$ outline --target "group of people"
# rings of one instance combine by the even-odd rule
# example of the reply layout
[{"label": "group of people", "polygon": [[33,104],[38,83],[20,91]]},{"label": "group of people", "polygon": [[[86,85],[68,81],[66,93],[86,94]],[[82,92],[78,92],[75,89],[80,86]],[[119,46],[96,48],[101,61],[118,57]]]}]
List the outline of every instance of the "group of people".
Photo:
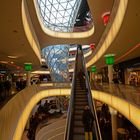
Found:
[{"label": "group of people", "polygon": [[103,104],[101,108],[101,110],[97,110],[97,114],[99,122],[100,129],[102,138],[103,140],[107,140],[112,139],[112,134],[111,121],[111,117],[108,106],[105,104]]},{"label": "group of people", "polygon": [[24,80],[20,79],[22,80],[17,80],[16,83],[16,90],[19,91],[25,88],[26,86],[26,80]]},{"label": "group of people", "polygon": [[35,140],[35,135],[36,129],[41,120],[39,117],[38,111],[37,113],[36,111],[35,115],[32,115],[29,122],[29,127],[28,131],[27,136],[29,140]]},{"label": "group of people", "polygon": [[38,109],[37,110],[31,117],[29,123],[29,129],[27,135],[27,136],[29,139],[30,140],[35,140],[35,135],[37,127],[41,121],[42,122],[44,120],[46,120],[47,122],[47,120],[50,116],[49,111],[48,113],[49,109],[50,104],[49,104],[46,102],[43,106],[40,104],[38,105]]},{"label": "group of people", "polygon": [[[29,127],[28,131],[27,136],[29,140],[35,140],[35,136],[36,130],[38,127],[38,126],[40,123],[45,121],[46,122],[52,117],[57,114],[53,113],[55,114],[50,113],[50,109],[56,108],[56,106],[52,101],[48,102],[46,99],[46,101],[42,106],[41,101],[37,104],[35,108],[36,108],[35,111],[32,111],[32,115],[29,121]],[[62,115],[62,112],[58,112],[59,115]]]},{"label": "group of people", "polygon": [[6,80],[7,81],[0,82],[0,96],[2,100],[6,99],[10,94],[11,86],[12,86],[10,81]]},{"label": "group of people", "polygon": [[[45,120],[50,117],[50,115],[48,111],[48,105],[46,102],[43,107],[39,106],[38,109],[35,114],[31,116],[29,123],[29,129],[27,135],[27,137],[30,139],[28,140],[33,140],[35,139],[35,135],[38,124],[42,121]],[[92,132],[93,128],[93,124],[95,119],[90,109],[89,110],[89,106],[85,106],[84,109],[82,116],[82,120],[84,128],[85,134],[85,140],[93,140],[93,136]],[[40,118],[40,116],[42,113],[45,114],[43,118]]]}]

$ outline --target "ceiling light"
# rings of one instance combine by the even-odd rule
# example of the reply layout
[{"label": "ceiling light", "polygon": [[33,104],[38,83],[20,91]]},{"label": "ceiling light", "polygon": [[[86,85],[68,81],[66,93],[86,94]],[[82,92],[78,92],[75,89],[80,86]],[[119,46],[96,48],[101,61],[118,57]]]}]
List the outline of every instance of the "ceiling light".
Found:
[{"label": "ceiling light", "polygon": [[0,61],[0,63],[8,64],[7,63],[9,62],[5,61]]},{"label": "ceiling light", "polygon": [[41,62],[45,62],[47,61],[43,58],[41,58]]},{"label": "ceiling light", "polygon": [[9,63],[13,64],[15,62],[12,61]]},{"label": "ceiling light", "polygon": [[8,56],[8,58],[16,59],[18,57],[16,56]]},{"label": "ceiling light", "polygon": [[23,63],[26,64],[33,64],[29,62],[25,62],[27,63]]}]

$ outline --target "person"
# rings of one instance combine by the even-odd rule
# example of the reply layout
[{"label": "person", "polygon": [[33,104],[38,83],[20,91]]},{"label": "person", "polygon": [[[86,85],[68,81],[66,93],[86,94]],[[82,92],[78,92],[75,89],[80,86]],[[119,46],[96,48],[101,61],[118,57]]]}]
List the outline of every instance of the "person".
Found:
[{"label": "person", "polygon": [[11,84],[9,80],[6,80],[4,84],[5,90],[5,95],[7,98],[10,94]]},{"label": "person", "polygon": [[84,72],[83,72],[81,68],[78,72],[78,78],[81,80],[83,80],[85,76]]},{"label": "person", "polygon": [[[83,71],[82,70],[81,68],[78,72],[78,78],[80,82],[80,86],[83,90],[84,88],[83,83],[85,80],[85,75]],[[82,83],[82,81],[83,81],[83,82]]]},{"label": "person", "polygon": [[119,81],[117,77],[115,77],[111,80],[115,83],[113,84],[119,84]]},{"label": "person", "polygon": [[93,138],[92,133],[93,121],[95,120],[91,111],[89,108],[89,106],[85,106],[84,109],[82,116],[82,121],[84,126],[85,136],[85,140],[92,140],[92,136]]}]

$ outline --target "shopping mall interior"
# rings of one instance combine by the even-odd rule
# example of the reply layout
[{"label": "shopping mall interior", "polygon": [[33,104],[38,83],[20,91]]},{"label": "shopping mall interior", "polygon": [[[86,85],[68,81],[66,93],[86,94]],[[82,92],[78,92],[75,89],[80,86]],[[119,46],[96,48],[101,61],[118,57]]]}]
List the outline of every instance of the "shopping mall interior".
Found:
[{"label": "shopping mall interior", "polygon": [[0,2],[0,15],[1,19],[0,24],[0,140],[140,140],[140,47],[140,0],[16,0],[12,1],[4,0]]}]

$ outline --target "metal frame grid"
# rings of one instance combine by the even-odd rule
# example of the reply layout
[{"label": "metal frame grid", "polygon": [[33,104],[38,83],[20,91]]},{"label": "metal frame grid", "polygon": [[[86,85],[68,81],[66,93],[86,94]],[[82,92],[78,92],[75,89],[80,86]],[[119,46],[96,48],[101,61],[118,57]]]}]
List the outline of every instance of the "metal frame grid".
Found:
[{"label": "metal frame grid", "polygon": [[40,13],[43,20],[44,25],[48,28],[54,31],[65,32],[72,32],[74,25],[77,14],[82,0],[37,0],[37,5],[38,3]]}]

